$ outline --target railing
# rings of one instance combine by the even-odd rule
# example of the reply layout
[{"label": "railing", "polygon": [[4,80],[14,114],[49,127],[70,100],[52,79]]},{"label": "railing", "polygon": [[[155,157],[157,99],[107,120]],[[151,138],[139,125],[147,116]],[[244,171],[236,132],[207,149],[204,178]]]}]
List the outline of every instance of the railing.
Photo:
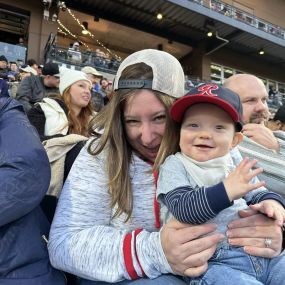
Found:
[{"label": "railing", "polygon": [[5,42],[0,42],[0,55],[4,55],[10,63],[10,61],[15,62],[19,65],[22,65],[26,60],[26,54],[27,48],[22,46],[10,44]]},{"label": "railing", "polygon": [[228,17],[233,18],[239,21],[249,25],[263,31],[273,35],[282,39],[285,39],[285,30],[278,26],[268,22],[264,20],[254,16],[253,14],[246,12],[238,8],[218,0],[187,0],[199,4],[205,7],[222,14]]},{"label": "railing", "polygon": [[50,61],[57,62],[62,64],[75,66],[80,67],[87,66],[92,66],[100,71],[108,73],[115,74],[120,64],[118,60],[112,58],[112,59],[102,57],[98,56],[95,52],[87,51],[83,52],[77,51],[67,48],[51,45],[47,50],[45,56],[45,60],[46,62]]}]

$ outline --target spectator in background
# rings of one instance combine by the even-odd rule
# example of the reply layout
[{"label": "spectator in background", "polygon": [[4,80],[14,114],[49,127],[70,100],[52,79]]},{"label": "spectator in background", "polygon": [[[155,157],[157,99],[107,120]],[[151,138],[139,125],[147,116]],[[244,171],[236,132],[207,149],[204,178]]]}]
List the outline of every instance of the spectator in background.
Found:
[{"label": "spectator in background", "polygon": [[28,59],[27,62],[28,65],[35,70],[37,75],[38,75],[38,66],[37,62],[33,59]]},{"label": "spectator in background", "polygon": [[8,66],[8,62],[7,58],[3,55],[1,55],[0,58],[0,78],[7,80],[8,78],[8,70],[9,72]]},{"label": "spectator in background", "polygon": [[92,82],[92,87],[91,94],[93,106],[96,112],[99,112],[102,108],[104,105],[104,94],[101,93],[99,81],[101,82],[103,75],[100,73],[94,68],[89,66],[86,66],[80,70],[86,74],[88,79]]},{"label": "spectator in background", "polygon": [[81,64],[82,62],[82,56],[79,48],[80,46],[79,41],[78,43],[77,41],[73,43],[72,47],[68,49],[68,54],[67,52],[68,57],[72,63],[77,64]]},{"label": "spectator in background", "polygon": [[102,78],[100,81],[101,88],[100,91],[104,98],[104,105],[107,105],[109,102],[111,98],[112,94],[112,81],[110,81],[106,78]]},{"label": "spectator in background", "polygon": [[42,71],[43,75],[42,76],[36,75],[38,76],[30,76],[25,78],[20,84],[16,95],[16,99],[21,103],[22,103],[26,112],[30,110],[34,103],[39,102],[50,93],[58,93],[58,88],[60,79],[59,78],[59,66],[55,63],[46,63],[44,66]]},{"label": "spectator in background", "polygon": [[268,94],[264,84],[260,79],[253,75],[247,74],[237,74],[230,77],[224,82],[224,86],[235,92],[240,96],[243,108],[243,121],[244,125],[242,131],[244,135],[244,140],[237,146],[243,157],[249,157],[250,160],[254,159],[258,159],[257,167],[261,167],[264,171],[259,175],[259,179],[265,180],[267,189],[285,196],[285,172],[280,170],[285,168],[285,140],[279,137],[277,133],[272,131],[264,125],[269,121],[269,110],[267,104]]},{"label": "spectator in background", "polygon": [[18,44],[17,45],[25,47],[24,40],[23,36],[22,38],[21,36],[18,41]]},{"label": "spectator in background", "polygon": [[37,285],[41,284],[50,285],[65,285],[65,280],[64,275],[51,267],[47,250],[46,243],[49,232],[49,224],[39,206],[42,199],[47,191],[50,180],[50,168],[46,153],[34,129],[30,124],[25,114],[22,106],[15,99],[0,95],[0,151],[1,155],[0,172],[0,191],[1,195],[0,204],[0,243],[1,247],[0,256],[0,284],[11,285]]},{"label": "spectator in background", "polygon": [[61,77],[59,87],[60,94],[52,94],[48,97],[43,98],[40,102],[35,103],[28,113],[29,120],[36,128],[42,141],[49,139],[55,136],[64,136],[68,134],[78,134],[88,136],[87,131],[88,123],[92,116],[91,97],[90,91],[92,86],[90,81],[83,72],[69,69],[61,70],[60,77]]},{"label": "spectator in background", "polygon": [[[278,109],[273,118],[274,119],[270,119],[267,123],[267,127],[273,131],[281,131],[285,132],[285,105],[283,105]],[[283,135],[285,141],[285,133]]]},{"label": "spectator in background", "polygon": [[10,82],[9,87],[10,95],[14,98],[15,98],[19,87],[20,82],[26,77],[33,75],[37,75],[36,71],[28,65],[26,64],[20,67],[19,70],[18,77],[17,75],[16,81]]},{"label": "spectator in background", "polygon": [[109,84],[109,83],[108,79],[104,77],[105,78],[101,78],[100,82],[100,86],[101,86],[100,90],[104,95],[105,97],[107,92],[108,91],[106,91]]},{"label": "spectator in background", "polygon": [[[61,71],[61,79],[59,87],[60,95],[52,94],[34,105],[28,113],[28,118],[37,131],[47,151],[52,168],[52,178],[47,195],[58,198],[60,194],[63,183],[70,169],[73,162],[87,139],[87,127],[92,115],[91,98],[90,93],[91,83],[83,72],[66,69]],[[46,203],[42,203],[46,214],[51,222],[55,210],[56,200],[46,197],[44,202],[48,202],[48,207],[45,207]]]},{"label": "spectator in background", "polygon": [[11,81],[18,81],[19,71],[18,67],[16,62],[10,62],[10,69],[8,73],[8,80]]},{"label": "spectator in background", "polygon": [[42,73],[43,65],[38,65],[38,75],[42,75]]},{"label": "spectator in background", "polygon": [[33,68],[26,64],[22,65],[19,69],[20,73],[20,80],[22,80],[26,77],[32,75],[36,76],[37,74],[37,72]]}]

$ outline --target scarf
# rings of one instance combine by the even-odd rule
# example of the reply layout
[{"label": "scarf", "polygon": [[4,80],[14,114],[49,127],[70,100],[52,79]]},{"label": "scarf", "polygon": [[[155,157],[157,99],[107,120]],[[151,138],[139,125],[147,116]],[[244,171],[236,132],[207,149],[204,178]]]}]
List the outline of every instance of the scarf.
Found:
[{"label": "scarf", "polygon": [[174,155],[182,162],[184,166],[187,171],[197,184],[199,187],[206,186],[212,186],[217,184],[224,180],[224,179],[234,168],[233,162],[230,154],[229,153],[224,156],[213,159],[208,161],[202,162],[197,161],[191,158],[184,154],[179,152]]}]

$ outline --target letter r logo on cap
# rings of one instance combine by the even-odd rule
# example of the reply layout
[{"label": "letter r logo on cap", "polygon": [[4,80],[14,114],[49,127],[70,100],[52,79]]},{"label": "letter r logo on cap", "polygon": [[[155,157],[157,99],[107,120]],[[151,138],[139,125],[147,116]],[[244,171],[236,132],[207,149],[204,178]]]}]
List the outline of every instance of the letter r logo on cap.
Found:
[{"label": "letter r logo on cap", "polygon": [[212,90],[216,90],[219,89],[219,86],[215,84],[206,84],[197,88],[198,91],[200,91],[202,92],[194,95],[203,95],[214,96],[218,96],[217,94],[213,94],[212,91]]}]

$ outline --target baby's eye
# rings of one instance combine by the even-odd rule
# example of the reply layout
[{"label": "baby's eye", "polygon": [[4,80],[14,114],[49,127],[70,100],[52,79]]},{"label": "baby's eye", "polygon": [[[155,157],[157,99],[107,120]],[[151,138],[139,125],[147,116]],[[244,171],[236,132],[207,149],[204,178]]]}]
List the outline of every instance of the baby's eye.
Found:
[{"label": "baby's eye", "polygon": [[225,127],[221,125],[217,125],[216,128],[217,129],[222,130],[220,129],[225,129]]}]

